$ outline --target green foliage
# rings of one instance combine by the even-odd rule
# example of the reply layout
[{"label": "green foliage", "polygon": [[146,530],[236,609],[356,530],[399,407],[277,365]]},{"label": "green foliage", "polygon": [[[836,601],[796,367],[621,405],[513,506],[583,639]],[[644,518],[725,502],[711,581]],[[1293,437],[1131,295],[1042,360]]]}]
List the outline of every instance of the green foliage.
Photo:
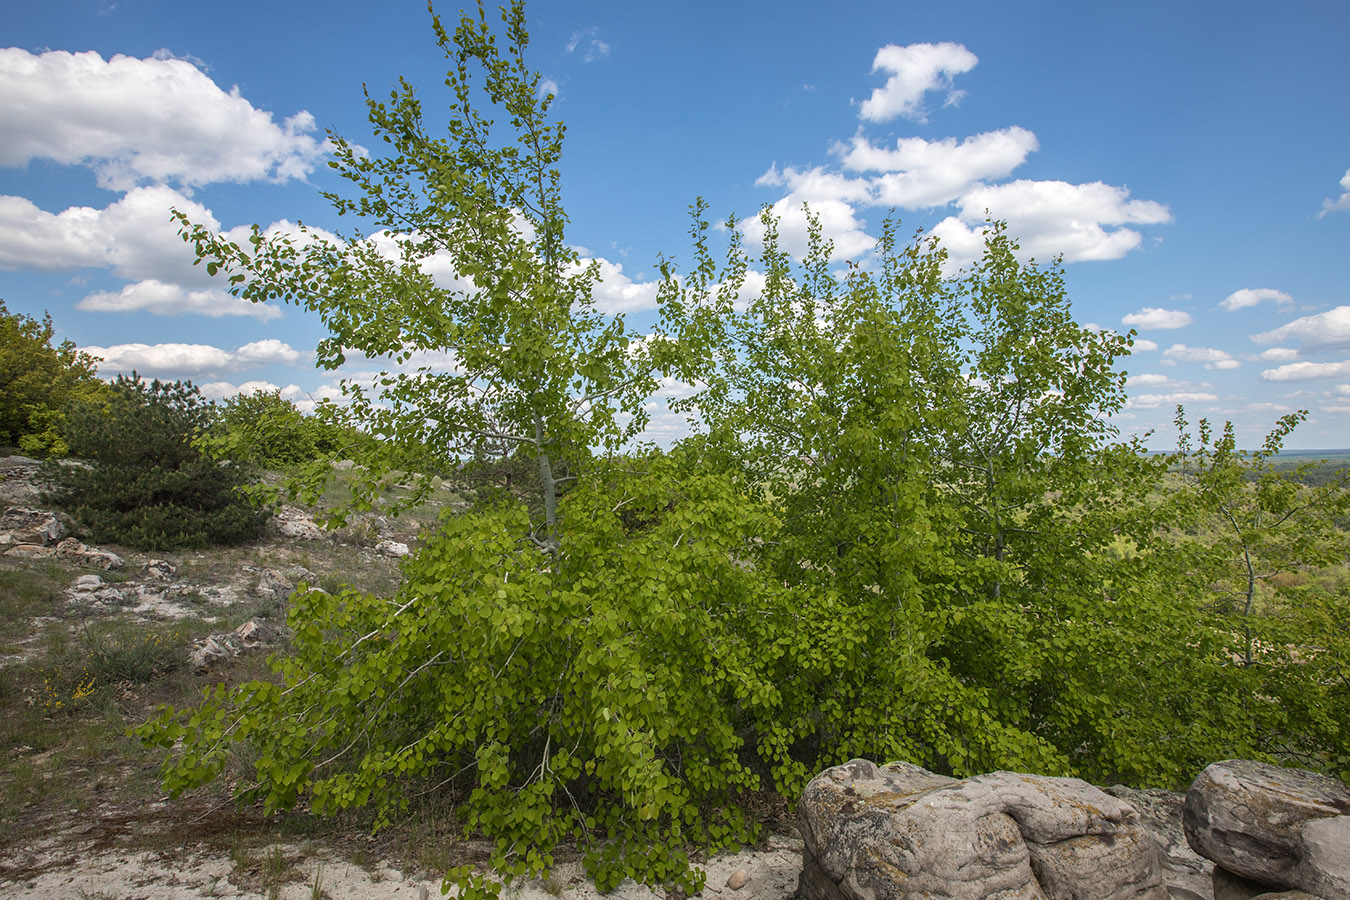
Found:
[{"label": "green foliage", "polygon": [[[448,360],[343,388],[350,405],[328,413],[369,437],[368,486],[409,453],[449,470],[468,459],[479,502],[425,541],[394,598],[312,590],[293,599],[294,654],[274,660],[279,680],[213,689],[195,710],[165,709],[137,733],[168,750],[164,783],[176,793],[215,779],[234,753],[256,762],[241,795],[276,811],[304,802],[323,814],[374,804],[381,824],[406,810],[411,786],[456,784],[465,828],[491,838],[496,876],[545,875],[560,842],[575,840],[602,891],[626,877],[696,891],[687,848],[721,849],[755,837],[742,795],[767,786],[792,799],[819,768],[856,756],[907,760],[959,776],[999,768],[1178,786],[1215,758],[1253,756],[1345,768],[1347,589],[1278,579],[1342,551],[1331,526],[1346,507],[1344,486],[1301,488],[1264,467],[1294,420],[1282,421],[1264,454],[1246,462],[1227,435],[1194,459],[1182,490],[1167,460],[1121,440],[1109,417],[1122,409],[1130,336],[1088,329],[1074,321],[1060,265],[1023,262],[1001,223],[990,223],[981,260],[954,276],[934,240],[901,241],[890,222],[870,263],[838,270],[814,220],[807,257],[798,263],[779,247],[776,220],[764,213],[763,289],[746,290],[751,263],[732,220],[726,264],[713,262],[702,202],[694,206],[694,266],[681,276],[664,260],[659,328],[645,337],[593,308],[594,278],[565,243],[558,170],[563,130],[525,57],[524,13],[518,2],[503,12],[503,49],[483,10],[435,33],[451,64],[448,138],[430,138],[414,89],[403,82],[386,103],[367,97],[369,117],[389,156],[367,156],[335,135],[336,168],[355,196],[328,195],[337,210],[383,230],[393,243],[253,234],[245,249],[182,220],[200,258],[248,300],[294,302],[318,313],[329,329],[319,360],[336,368],[350,349],[375,358]],[[640,433],[658,373],[699,381],[704,432],[669,455],[614,452]],[[299,458],[310,452],[302,425],[272,397],[252,401],[223,435],[254,433]],[[515,130],[503,143],[471,99],[479,77],[490,104]],[[449,874],[472,897],[496,892],[492,880],[465,867]],[[436,283],[428,261],[451,260],[459,286]],[[321,459],[295,482],[313,491],[332,470]]]},{"label": "green foliage", "polygon": [[266,514],[253,508],[236,489],[247,482],[247,471],[231,461],[217,461],[204,455],[192,440],[213,421],[214,411],[190,382],[146,382],[136,375],[118,377],[103,402],[78,404],[70,408],[65,433],[72,454],[88,461],[88,465],[47,464],[53,487],[50,499],[76,517],[91,538],[148,550],[236,543],[258,536]]},{"label": "green foliage", "polygon": [[208,440],[213,456],[242,459],[263,467],[277,469],[291,468],[311,462],[320,456],[329,457],[342,452],[360,441],[327,422],[303,415],[293,402],[282,398],[279,391],[248,393],[226,400]]},{"label": "green foliage", "polygon": [[50,316],[45,316],[41,322],[20,313],[11,314],[0,300],[0,444],[16,445],[30,453],[60,456],[69,450],[61,437],[62,410],[70,400],[96,397],[101,391],[103,384],[96,379],[95,358],[77,350],[70,340],[52,347],[53,328]]},{"label": "green foliage", "polygon": [[[614,450],[641,433],[647,417],[642,402],[655,388],[654,371],[669,371],[677,361],[673,342],[642,342],[620,316],[601,316],[591,298],[599,265],[583,266],[564,236],[567,219],[561,203],[560,163],[565,126],[552,117],[552,97],[523,59],[528,40],[521,2],[502,10],[501,41],[481,5],[451,30],[433,15],[435,38],[451,64],[445,82],[451,95],[445,137],[433,137],[414,86],[402,80],[385,101],[366,95],[367,113],[383,157],[331,134],[336,156],[330,164],[348,185],[348,193],[324,194],[339,215],[352,215],[381,233],[378,243],[357,234],[337,241],[301,227],[299,235],[266,235],[258,226],[242,247],[180,216],[182,232],[210,273],[228,278],[231,293],[255,302],[290,302],[316,313],[331,333],[318,346],[319,365],[337,369],[351,352],[396,364],[373,386],[344,381],[345,405],[331,408],[332,414],[393,448],[427,450],[447,469],[460,458],[528,452],[538,470],[540,517],[534,539],[554,550],[558,544],[556,460],[584,460],[595,447]],[[479,97],[511,131],[503,136],[479,104]],[[366,502],[376,489],[379,472],[372,466],[364,486]],[[425,477],[407,502],[420,502],[430,484]],[[437,282],[432,273],[448,265],[455,277]],[[296,485],[312,495],[315,484]]]},{"label": "green foliage", "polygon": [[1308,414],[1304,410],[1282,417],[1255,453],[1238,450],[1231,422],[1218,432],[1202,418],[1193,443],[1182,408],[1177,408],[1178,451],[1170,461],[1185,477],[1168,496],[1172,517],[1174,554],[1183,562],[1170,573],[1173,584],[1202,600],[1205,614],[1221,640],[1234,677],[1246,687],[1239,719],[1229,727],[1260,755],[1296,759],[1315,768],[1350,775],[1350,740],[1344,726],[1350,702],[1346,663],[1350,655],[1350,593],[1344,584],[1323,586],[1305,576],[1315,567],[1343,562],[1350,553],[1350,540],[1339,524],[1350,511],[1350,473],[1315,484],[1304,484],[1313,461],[1291,468],[1275,461],[1285,439]]},{"label": "green foliage", "polygon": [[[689,843],[714,849],[751,841],[756,832],[735,801],[737,793],[757,788],[760,776],[746,760],[746,734],[771,728],[783,696],[778,683],[811,653],[809,632],[790,628],[804,597],[746,562],[757,540],[772,539],[778,524],[769,507],[749,501],[730,480],[654,455],[629,472],[614,472],[578,487],[565,502],[570,537],[555,557],[529,542],[530,519],[518,505],[451,518],[406,567],[407,582],[393,600],[353,593],[299,595],[290,614],[296,655],[276,661],[283,683],[260,682],[214,691],[204,705],[183,715],[168,709],[139,731],[144,739],[182,748],[165,763],[166,786],[175,791],[196,787],[220,772],[233,743],[248,744],[258,756],[251,793],[273,810],[307,799],[318,813],[374,803],[386,818],[407,805],[406,781],[465,773],[465,825],[495,841],[493,867],[504,875],[544,875],[560,840],[578,840],[589,872],[603,891],[629,876],[654,884],[673,881],[693,893],[700,885],[683,849]],[[786,774],[790,762],[770,758],[765,764]]]}]

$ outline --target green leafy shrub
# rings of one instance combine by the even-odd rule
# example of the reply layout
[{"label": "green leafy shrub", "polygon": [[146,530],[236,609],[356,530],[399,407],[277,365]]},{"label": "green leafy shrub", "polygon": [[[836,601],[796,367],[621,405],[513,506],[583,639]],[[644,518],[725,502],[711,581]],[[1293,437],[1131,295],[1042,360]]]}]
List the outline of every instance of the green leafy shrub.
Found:
[{"label": "green leafy shrub", "polygon": [[277,660],[283,683],[259,682],[214,691],[204,705],[183,716],[169,709],[139,730],[145,740],[182,748],[165,763],[165,784],[175,792],[201,785],[220,773],[233,744],[246,744],[257,759],[251,792],[270,809],[288,808],[304,798],[321,814],[372,803],[388,818],[408,803],[401,782],[463,772],[465,826],[495,840],[494,866],[500,873],[543,875],[559,841],[579,841],[589,871],[603,891],[629,876],[651,883],[676,882],[692,892],[700,886],[684,848],[690,844],[717,849],[752,840],[756,830],[736,798],[760,785],[759,770],[788,769],[785,759],[753,762],[756,746],[746,736],[768,728],[782,699],[775,681],[812,654],[810,630],[791,628],[804,598],[744,561],[756,540],[774,537],[772,510],[747,499],[726,476],[686,473],[659,456],[639,468],[575,490],[564,503],[570,538],[556,557],[531,542],[528,514],[517,505],[451,518],[406,567],[406,583],[393,600],[356,593],[309,593],[295,598],[290,617],[296,654]]},{"label": "green leafy shrub", "polygon": [[69,451],[61,435],[62,410],[71,399],[97,396],[104,386],[95,376],[95,358],[77,350],[70,340],[52,347],[53,328],[50,316],[44,316],[41,322],[20,313],[11,314],[0,300],[0,445],[17,445],[27,453],[61,455]]},{"label": "green leafy shrub", "polygon": [[225,455],[243,459],[267,468],[291,468],[337,452],[344,446],[343,434],[337,427],[302,414],[293,402],[282,398],[279,391],[237,395],[226,402],[221,409],[216,430],[228,443]]},{"label": "green leafy shrub", "polygon": [[87,461],[89,465],[47,464],[53,487],[50,500],[75,515],[90,538],[143,549],[164,549],[238,543],[258,536],[266,514],[252,507],[236,489],[247,482],[247,472],[234,462],[212,460],[193,444],[194,437],[213,420],[213,409],[190,382],[147,383],[135,374],[130,378],[119,376],[103,403],[79,403],[70,408],[64,433],[73,455]]}]

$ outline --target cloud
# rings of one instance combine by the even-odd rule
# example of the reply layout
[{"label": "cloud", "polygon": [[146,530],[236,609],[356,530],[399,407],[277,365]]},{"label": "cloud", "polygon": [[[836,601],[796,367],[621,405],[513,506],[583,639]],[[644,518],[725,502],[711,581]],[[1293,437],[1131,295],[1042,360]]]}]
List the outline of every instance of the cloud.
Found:
[{"label": "cloud", "polygon": [[580,49],[584,62],[588,63],[608,57],[611,51],[611,45],[600,39],[598,27],[593,26],[588,28],[574,31],[565,46],[566,52],[572,53]]},{"label": "cloud", "polygon": [[899,138],[894,149],[878,148],[860,134],[855,135],[850,147],[835,145],[845,168],[855,171],[876,171],[886,173],[872,181],[873,202],[883,205],[914,209],[930,208],[953,202],[980,181],[1005,177],[1024,162],[1028,154],[1039,148],[1033,132],[1015,126],[1003,130],[978,134],[958,142],[953,138],[930,142],[920,138]]},{"label": "cloud", "polygon": [[[622,264],[599,258],[601,282],[594,287],[593,296],[598,311],[607,314],[628,313],[658,308],[657,295],[659,284],[655,282],[643,283],[635,282],[623,273]],[[582,259],[582,265],[588,264],[590,260]]]},{"label": "cloud", "polygon": [[1155,341],[1139,338],[1135,338],[1131,349],[1135,353],[1157,351],[1159,346]]},{"label": "cloud", "polygon": [[[865,224],[858,218],[853,203],[871,203],[871,190],[866,181],[847,177],[818,167],[803,172],[790,167],[780,172],[775,164],[755,182],[760,186],[787,186],[788,193],[772,205],[771,214],[778,218],[779,242],[782,249],[800,258],[807,252],[809,227],[802,204],[809,204],[811,214],[819,219],[824,239],[835,242],[831,261],[856,258],[875,246],[876,239],[865,232]],[[751,247],[763,247],[765,230],[759,216],[743,219],[739,226]]]},{"label": "cloud", "polygon": [[1281,343],[1292,340],[1298,341],[1304,349],[1311,349],[1350,346],[1350,305],[1343,305],[1322,313],[1300,318],[1272,330],[1251,336],[1252,340],[1259,344]]},{"label": "cloud", "polygon": [[277,306],[252,302],[233,296],[222,290],[187,290],[180,286],[151,279],[123,286],[120,292],[98,292],[88,295],[77,304],[76,308],[87,311],[110,312],[146,311],[156,315],[172,316],[187,313],[204,315],[210,317],[235,316],[251,316],[265,321],[281,316],[282,312]]},{"label": "cloud", "polygon": [[[926,121],[926,112],[922,105],[924,95],[931,90],[950,90],[952,76],[970,71],[978,62],[978,58],[961,44],[945,42],[939,44],[919,43],[906,46],[886,45],[876,53],[872,70],[889,72],[890,76],[884,86],[874,90],[870,98],[861,104],[860,117],[868,121],[883,122],[900,116],[917,121]],[[960,101],[960,92],[950,92],[945,105],[954,105]]]},{"label": "cloud", "polygon": [[52,271],[104,266],[120,277],[136,280],[152,279],[202,287],[212,282],[202,266],[193,266],[193,250],[181,240],[169,211],[175,207],[187,214],[192,221],[216,231],[220,225],[207,208],[171,188],[156,186],[134,189],[104,209],[74,206],[55,214],[44,211],[23,197],[0,196],[0,268]]},{"label": "cloud", "polygon": [[191,62],[159,56],[143,60],[119,55],[105,61],[97,52],[48,51],[37,56],[19,48],[0,49],[0,121],[6,122],[6,139],[0,143],[0,165],[21,166],[34,159],[92,166],[102,187],[124,191],[138,184],[174,182],[186,188],[211,183],[304,178],[327,152],[327,141],[315,136],[315,118],[304,110],[276,124],[271,113],[254,108],[235,87],[226,93]]},{"label": "cloud", "polygon": [[1350,360],[1339,362],[1320,363],[1306,362],[1298,362],[1263,371],[1261,375],[1262,380],[1270,382],[1300,381],[1342,377],[1350,375]]},{"label": "cloud", "polygon": [[1155,408],[1190,403],[1214,402],[1218,400],[1217,395],[1207,392],[1183,391],[1163,394],[1145,394],[1127,398],[1126,408]]},{"label": "cloud", "polygon": [[1283,306],[1293,303],[1294,299],[1291,295],[1278,290],[1266,288],[1258,289],[1241,289],[1230,294],[1220,303],[1220,307],[1226,311],[1233,311],[1243,308],[1255,306],[1263,300],[1272,300],[1279,306]]},{"label": "cloud", "polygon": [[1138,374],[1127,377],[1127,386],[1154,387],[1169,384],[1172,380],[1167,376],[1159,374]]},{"label": "cloud", "polygon": [[1318,217],[1320,218],[1328,212],[1350,210],[1350,169],[1346,173],[1339,182],[1343,192],[1337,199],[1326,198],[1323,203],[1323,208]]},{"label": "cloud", "polygon": [[1257,358],[1261,360],[1282,362],[1296,359],[1299,354],[1298,350],[1290,348],[1275,347],[1266,350],[1259,354]]},{"label": "cloud", "polygon": [[136,371],[144,375],[172,378],[195,377],[241,370],[276,363],[297,363],[304,355],[287,344],[272,338],[246,344],[233,351],[205,344],[165,343],[154,344],[130,343],[105,347],[93,346],[81,347],[83,351],[103,360],[99,365],[100,372],[106,375]]},{"label": "cloud", "polygon": [[1201,347],[1191,347],[1178,343],[1164,351],[1163,356],[1172,362],[1197,363],[1204,363],[1206,369],[1215,370],[1225,370],[1239,368],[1242,364],[1225,351],[1213,348]]},{"label": "cloud", "polygon": [[1128,314],[1122,317],[1122,323],[1128,326],[1154,330],[1163,330],[1176,329],[1192,324],[1193,318],[1190,314],[1183,311],[1152,307],[1144,307],[1138,312]]},{"label": "cloud", "polygon": [[958,200],[960,223],[972,233],[979,231],[988,216],[1007,221],[1010,235],[1016,236],[1024,255],[1041,258],[1062,254],[1066,262],[1117,259],[1136,248],[1143,239],[1138,232],[1122,226],[1132,224],[1157,224],[1171,221],[1171,214],[1166,206],[1153,201],[1131,200],[1127,189],[1096,182],[1085,184],[1072,184],[1060,181],[1018,180],[1010,183],[976,186]]}]

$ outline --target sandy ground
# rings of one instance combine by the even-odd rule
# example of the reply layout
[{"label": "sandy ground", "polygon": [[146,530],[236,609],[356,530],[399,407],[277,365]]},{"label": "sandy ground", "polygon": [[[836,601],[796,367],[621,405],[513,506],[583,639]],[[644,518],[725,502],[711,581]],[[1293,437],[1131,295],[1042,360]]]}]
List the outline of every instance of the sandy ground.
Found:
[{"label": "sandy ground", "polygon": [[[196,900],[200,898],[267,897],[266,888],[258,888],[256,873],[239,872],[225,853],[182,854],[162,851],[96,850],[66,843],[28,847],[21,860],[0,858],[0,864],[10,868],[20,861],[32,875],[17,881],[0,879],[0,897],[16,900]],[[440,881],[384,866],[363,868],[318,849],[301,858],[299,845],[278,844],[274,847],[287,857],[298,859],[291,881],[280,889],[280,900],[425,900],[441,896]],[[771,836],[760,849],[716,858],[706,864],[707,884],[697,900],[784,900],[795,892],[801,865],[801,841],[795,837]],[[503,893],[504,900],[597,900],[602,896],[580,871],[579,864],[560,864],[547,884],[534,882],[512,884]],[[607,896],[613,900],[666,900],[664,891],[657,892],[628,880]],[[749,880],[737,890],[727,886],[729,877],[743,869]],[[256,854],[261,857],[274,848],[267,848]]]}]

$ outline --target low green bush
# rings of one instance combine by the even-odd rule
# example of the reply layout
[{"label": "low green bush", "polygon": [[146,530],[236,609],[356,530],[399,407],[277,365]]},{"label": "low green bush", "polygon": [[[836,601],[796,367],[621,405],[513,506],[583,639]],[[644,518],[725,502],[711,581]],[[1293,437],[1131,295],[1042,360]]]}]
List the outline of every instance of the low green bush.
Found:
[{"label": "low green bush", "polygon": [[267,514],[251,506],[238,489],[249,481],[249,471],[234,460],[213,460],[194,445],[194,437],[212,421],[215,412],[190,382],[146,382],[133,373],[131,379],[121,375],[109,390],[106,403],[78,403],[69,408],[64,434],[71,453],[88,465],[49,462],[46,469],[54,485],[48,499],[77,517],[90,539],[150,550],[240,543],[259,535]]}]

